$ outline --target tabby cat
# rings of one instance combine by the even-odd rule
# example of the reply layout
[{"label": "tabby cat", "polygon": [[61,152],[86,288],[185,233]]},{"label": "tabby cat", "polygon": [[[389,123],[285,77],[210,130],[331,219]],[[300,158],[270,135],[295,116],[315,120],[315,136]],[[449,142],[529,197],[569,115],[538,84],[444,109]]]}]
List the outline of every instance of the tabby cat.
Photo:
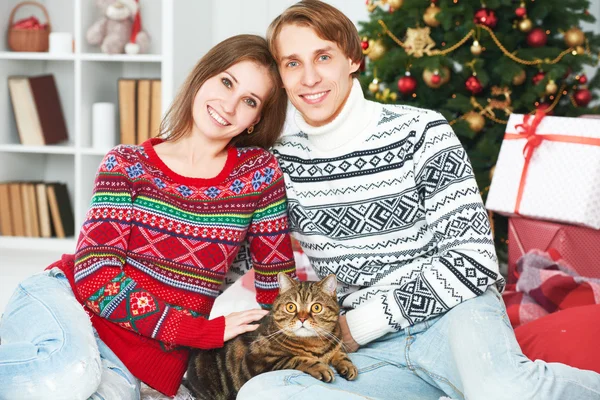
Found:
[{"label": "tabby cat", "polygon": [[208,350],[197,350],[191,356],[187,372],[187,385],[199,399],[234,399],[242,385],[256,375],[271,371],[286,369],[297,369],[325,382],[330,382],[335,378],[329,363],[347,380],[354,380],[358,374],[357,369],[344,351],[341,339],[341,330],[338,323],[339,307],[336,295],[336,275],[330,275],[318,282],[298,282],[279,272],[278,277],[280,292],[273,304],[272,311],[260,320],[260,327],[254,331],[243,334],[225,343],[223,348]]}]

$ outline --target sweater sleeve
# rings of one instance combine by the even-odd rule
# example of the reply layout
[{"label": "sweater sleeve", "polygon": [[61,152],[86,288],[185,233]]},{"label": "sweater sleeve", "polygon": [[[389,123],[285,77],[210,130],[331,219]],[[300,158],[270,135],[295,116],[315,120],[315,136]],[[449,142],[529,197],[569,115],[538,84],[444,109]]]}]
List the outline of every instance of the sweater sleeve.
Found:
[{"label": "sweater sleeve", "polygon": [[428,228],[436,244],[435,250],[431,256],[414,259],[400,268],[402,274],[399,279],[383,284],[371,299],[347,314],[347,321],[352,335],[358,344],[365,344],[387,333],[399,330],[425,320],[440,316],[455,306],[484,293],[487,287],[501,279],[487,213],[484,207],[468,156],[449,124],[440,113],[431,113],[432,117],[426,118],[423,128],[415,137],[414,152],[414,174],[420,203],[424,210]]},{"label": "sweater sleeve", "polygon": [[256,300],[263,308],[270,308],[279,290],[277,274],[283,272],[295,278],[295,265],[289,230],[287,210],[287,202],[283,174],[274,156],[270,155],[269,161],[264,169],[255,173],[254,178],[254,184],[264,186],[252,219],[247,236],[251,258],[255,274]]},{"label": "sweater sleeve", "polygon": [[96,176],[92,200],[79,236],[75,258],[75,275],[74,284],[77,295],[90,311],[122,327],[147,337],[172,345],[179,345],[206,349],[223,347],[225,322],[223,317],[209,320],[189,310],[168,304],[143,288],[124,272],[126,264],[132,261],[127,256],[131,226],[135,219],[132,200],[134,196],[134,186],[136,179],[143,175],[142,163],[130,161],[115,148],[104,157]]}]

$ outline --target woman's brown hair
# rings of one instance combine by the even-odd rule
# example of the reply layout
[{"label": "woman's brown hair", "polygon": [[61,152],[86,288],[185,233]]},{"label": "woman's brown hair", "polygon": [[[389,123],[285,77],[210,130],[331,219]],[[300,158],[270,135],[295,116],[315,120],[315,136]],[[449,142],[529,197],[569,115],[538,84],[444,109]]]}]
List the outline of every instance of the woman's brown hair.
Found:
[{"label": "woman's brown hair", "polygon": [[[362,63],[363,57],[360,37],[355,26],[349,18],[336,8],[322,1],[316,0],[303,0],[289,7],[280,15],[271,22],[267,32],[267,41],[271,52],[278,62],[280,59],[277,46],[277,38],[285,25],[294,25],[307,26],[313,29],[320,38],[337,44],[347,57],[357,64]],[[357,70],[353,75],[356,76],[361,72]]]},{"label": "woman's brown hair", "polygon": [[217,44],[200,59],[186,79],[161,123],[160,134],[166,140],[175,141],[185,136],[191,132],[193,124],[193,102],[196,94],[206,80],[224,71],[231,66],[242,61],[250,61],[266,68],[272,81],[273,86],[261,110],[261,119],[254,127],[254,131],[249,135],[246,130],[232,139],[230,144],[239,147],[256,146],[268,149],[272,147],[282,131],[286,116],[287,98],[276,63],[269,51],[266,40],[260,36],[244,34],[231,37]]}]

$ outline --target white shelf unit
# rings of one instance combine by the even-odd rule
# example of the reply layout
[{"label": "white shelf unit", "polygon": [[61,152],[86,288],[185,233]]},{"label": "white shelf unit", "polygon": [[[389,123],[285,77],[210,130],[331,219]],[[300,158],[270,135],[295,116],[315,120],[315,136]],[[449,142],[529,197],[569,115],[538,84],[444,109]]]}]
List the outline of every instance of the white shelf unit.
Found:
[{"label": "white shelf unit", "polygon": [[[98,102],[113,102],[117,110],[116,129],[118,133],[118,96],[117,83],[119,78],[160,78],[162,82],[162,111],[166,110],[189,71],[197,61],[211,46],[211,31],[213,1],[185,0],[140,0],[142,27],[151,37],[150,47],[146,54],[132,55],[109,55],[101,53],[99,47],[89,45],[85,39],[86,30],[101,15],[93,0],[39,0],[48,10],[52,32],[70,32],[74,38],[74,54],[55,54],[40,52],[12,52],[7,47],[8,16],[20,0],[1,0],[0,14],[7,17],[0,19],[0,157],[0,182],[13,181],[59,181],[67,183],[75,218],[75,237],[64,239],[49,239],[0,236],[0,250],[74,252],[76,238],[89,204],[95,174],[104,154],[110,149],[92,148],[92,104]],[[8,91],[7,78],[13,75],[35,76],[49,73],[54,74],[70,138],[66,142],[47,146],[22,146],[20,142]],[[46,22],[43,13],[38,7],[24,6],[16,13],[15,20],[35,15],[42,22]]]}]

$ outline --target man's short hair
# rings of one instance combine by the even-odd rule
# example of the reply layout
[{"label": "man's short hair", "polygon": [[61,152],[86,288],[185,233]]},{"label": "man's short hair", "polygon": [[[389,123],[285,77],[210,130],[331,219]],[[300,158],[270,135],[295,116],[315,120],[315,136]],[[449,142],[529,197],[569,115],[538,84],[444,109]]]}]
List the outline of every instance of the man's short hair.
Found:
[{"label": "man's short hair", "polygon": [[268,29],[267,34],[267,40],[269,48],[275,59],[279,62],[280,58],[276,44],[277,38],[284,26],[292,24],[311,27],[321,39],[333,42],[340,48],[349,59],[359,64],[362,62],[363,56],[360,37],[355,26],[349,18],[336,8],[326,3],[319,0],[303,0],[287,8],[283,13],[273,20]]}]

